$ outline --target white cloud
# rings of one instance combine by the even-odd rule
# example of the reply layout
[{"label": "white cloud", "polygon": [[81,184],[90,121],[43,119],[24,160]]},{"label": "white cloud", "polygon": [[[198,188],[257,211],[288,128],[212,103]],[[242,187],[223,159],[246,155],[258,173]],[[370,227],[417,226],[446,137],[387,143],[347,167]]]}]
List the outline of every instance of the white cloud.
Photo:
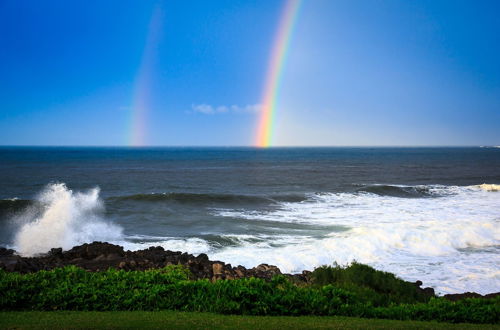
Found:
[{"label": "white cloud", "polygon": [[192,106],[192,113],[198,113],[208,115],[220,114],[229,113],[259,113],[262,107],[260,104],[241,106],[236,105],[226,106],[225,105],[219,106],[214,106],[206,104],[197,104]]}]

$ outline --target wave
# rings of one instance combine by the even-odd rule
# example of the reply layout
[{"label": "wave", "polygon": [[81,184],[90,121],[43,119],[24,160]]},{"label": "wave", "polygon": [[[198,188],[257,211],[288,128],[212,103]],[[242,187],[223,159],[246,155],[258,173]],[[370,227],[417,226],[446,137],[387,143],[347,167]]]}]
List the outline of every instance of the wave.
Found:
[{"label": "wave", "polygon": [[456,186],[434,185],[399,185],[379,184],[363,185],[359,188],[356,189],[356,192],[362,192],[374,194],[381,196],[385,196],[409,198],[440,197],[459,194],[467,192],[471,190],[477,190],[477,189],[490,192],[495,192],[500,191],[500,184],[489,184],[483,183],[483,184],[467,186]]},{"label": "wave", "polygon": [[33,204],[33,201],[14,198],[10,199],[6,199],[0,200],[0,217],[10,214],[18,212],[24,209]]},{"label": "wave", "polygon": [[[232,205],[230,204],[249,205],[263,205],[281,203],[285,202],[292,203],[300,203],[308,200],[311,194],[280,194],[258,195],[230,194],[207,193],[168,192],[170,193],[133,194],[122,196],[108,197],[110,201],[162,202],[172,202],[184,204],[208,205],[219,204]],[[416,185],[412,186],[408,185],[372,184],[368,185],[362,185],[354,191],[357,193],[366,193],[384,196],[410,198],[437,197],[460,193],[464,188],[481,189],[487,191],[500,191],[500,185],[492,184],[486,184],[463,187],[455,186],[433,185]],[[315,194],[317,195],[326,194],[330,194],[329,191]]]},{"label": "wave", "polygon": [[375,185],[366,185],[361,187],[356,190],[358,192],[365,192],[383,196],[403,197],[412,198],[430,197],[437,196],[436,187],[438,186],[433,186],[421,185],[415,186],[393,185],[373,184]]},{"label": "wave", "polygon": [[102,241],[117,242],[122,240],[122,228],[105,221],[101,216],[104,207],[99,197],[99,189],[95,188],[88,191],[75,193],[67,188],[64,184],[49,184],[41,193],[35,201],[44,207],[41,212],[36,212],[29,208],[25,209],[22,213],[16,216],[15,221],[21,224],[15,236],[14,247],[21,255],[30,256],[46,252],[55,247],[61,247],[66,250],[76,245],[95,241]]},{"label": "wave", "polygon": [[252,195],[230,194],[192,193],[184,193],[172,192],[170,193],[161,193],[137,194],[114,197],[110,197],[110,200],[119,201],[159,202],[173,202],[189,204],[266,204],[280,202],[299,202],[305,200],[305,196],[296,194],[280,195],[270,195],[262,196]]}]

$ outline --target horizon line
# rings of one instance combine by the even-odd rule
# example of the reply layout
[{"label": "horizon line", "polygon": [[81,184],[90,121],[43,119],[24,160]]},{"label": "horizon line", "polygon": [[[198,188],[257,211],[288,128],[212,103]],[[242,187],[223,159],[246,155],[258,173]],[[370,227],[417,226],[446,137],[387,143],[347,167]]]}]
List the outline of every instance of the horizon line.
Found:
[{"label": "horizon line", "polygon": [[90,144],[86,145],[62,145],[48,144],[44,145],[22,144],[0,144],[0,147],[74,147],[79,147],[86,148],[84,147],[123,148],[139,149],[152,148],[245,148],[254,149],[293,148],[448,148],[472,147],[483,148],[500,148],[500,145],[464,145],[396,145],[277,145],[265,147],[250,145],[142,145],[138,146],[124,145],[94,145]]}]

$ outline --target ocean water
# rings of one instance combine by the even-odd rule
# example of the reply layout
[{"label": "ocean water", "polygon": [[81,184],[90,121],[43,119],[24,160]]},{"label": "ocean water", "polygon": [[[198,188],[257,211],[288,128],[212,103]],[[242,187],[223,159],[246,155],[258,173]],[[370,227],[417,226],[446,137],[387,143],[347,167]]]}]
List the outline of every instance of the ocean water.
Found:
[{"label": "ocean water", "polygon": [[0,245],[12,247],[24,255],[35,255],[56,247],[70,248],[75,245],[96,240],[114,242],[132,250],[159,245],[166,249],[208,254],[210,258],[251,267],[264,263],[278,265],[284,272],[298,272],[326,264],[347,264],[355,260],[393,273],[406,280],[421,280],[441,293],[472,291],[487,293],[500,291],[500,148],[210,148],[111,148],[1,147],[0,155]]}]

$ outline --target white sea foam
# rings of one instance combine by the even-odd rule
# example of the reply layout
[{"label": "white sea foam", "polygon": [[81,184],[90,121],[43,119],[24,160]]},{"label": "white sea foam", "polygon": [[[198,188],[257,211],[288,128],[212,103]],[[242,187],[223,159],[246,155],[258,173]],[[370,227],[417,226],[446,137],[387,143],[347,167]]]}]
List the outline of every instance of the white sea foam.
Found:
[{"label": "white sea foam", "polygon": [[486,191],[495,192],[499,192],[500,190],[500,185],[498,184],[484,184],[486,183],[474,186],[473,187],[481,189]]},{"label": "white sea foam", "polygon": [[348,231],[332,232],[324,238],[301,237],[300,242],[283,237],[276,237],[273,241],[273,247],[261,246],[248,242],[240,246],[215,251],[209,256],[236,264],[251,266],[264,262],[274,264],[287,272],[295,272],[334,262],[345,264],[354,260],[372,265],[377,268],[393,272],[408,280],[422,280],[426,285],[436,287],[440,293],[472,291],[483,293],[500,291],[500,272],[498,266],[500,262],[500,196],[482,185],[466,187],[439,187],[450,190],[438,198],[401,198],[377,195],[369,193],[338,193],[313,195],[306,201],[298,203],[282,203],[277,210],[264,212],[224,209],[214,210],[215,214],[258,221],[275,221],[329,226],[334,225],[350,227]]},{"label": "white sea foam", "polygon": [[99,216],[102,211],[103,205],[99,198],[99,189],[95,188],[88,191],[74,193],[63,184],[49,184],[37,199],[45,209],[39,214],[30,208],[16,218],[22,224],[15,238],[14,247],[21,255],[28,256],[46,252],[51,248],[60,247],[67,249],[79,244],[95,241],[117,242],[122,240],[122,232],[121,228],[105,221]]},{"label": "white sea foam", "polygon": [[161,246],[166,250],[188,252],[193,254],[208,253],[211,249],[209,243],[205,240],[198,238],[191,238],[165,237],[156,237],[156,239],[150,236],[149,237],[137,236],[127,237],[127,239],[133,238],[134,240],[138,239],[143,241],[138,242],[124,241],[120,243],[127,250],[139,250],[146,249],[152,246]]}]

